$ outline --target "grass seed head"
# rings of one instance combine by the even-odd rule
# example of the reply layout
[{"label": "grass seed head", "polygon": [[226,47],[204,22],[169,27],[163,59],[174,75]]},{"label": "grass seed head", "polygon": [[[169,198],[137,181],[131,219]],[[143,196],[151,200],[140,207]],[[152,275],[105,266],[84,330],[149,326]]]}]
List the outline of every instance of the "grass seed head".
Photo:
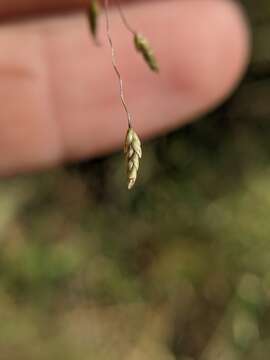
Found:
[{"label": "grass seed head", "polygon": [[142,54],[146,62],[150,68],[152,70],[156,72],[160,71],[159,70],[159,67],[155,56],[152,49],[149,44],[146,38],[140,34],[136,33],[134,36],[134,43],[137,50],[139,52]]},{"label": "grass seed head", "polygon": [[98,19],[101,11],[101,7],[99,1],[100,0],[90,0],[90,3],[87,14],[88,16],[88,20],[92,36],[96,40],[98,24]]},{"label": "grass seed head", "polygon": [[126,158],[127,177],[128,179],[128,190],[132,189],[137,179],[140,162],[140,160],[142,156],[142,149],[140,140],[138,136],[135,131],[131,128],[129,128],[126,135],[125,143],[124,147],[124,151]]}]

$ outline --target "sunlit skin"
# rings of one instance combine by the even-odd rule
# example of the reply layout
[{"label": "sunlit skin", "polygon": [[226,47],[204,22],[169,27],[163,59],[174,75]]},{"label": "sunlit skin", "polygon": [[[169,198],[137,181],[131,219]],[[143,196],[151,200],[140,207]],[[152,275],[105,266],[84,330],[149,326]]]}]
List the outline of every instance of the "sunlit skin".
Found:
[{"label": "sunlit skin", "polygon": [[[0,32],[0,175],[11,175],[50,167],[62,163],[105,154],[122,147],[127,128],[126,117],[120,102],[117,79],[111,65],[110,51],[106,40],[104,18],[100,24],[99,37],[102,46],[97,48],[91,38],[85,13],[82,8],[88,2],[83,0],[1,0],[0,13],[3,22]],[[123,8],[130,23],[148,38],[159,62],[160,71],[158,75],[150,71],[133,47],[131,34],[124,28],[115,9],[110,9],[111,31],[116,51],[117,62],[124,80],[126,99],[133,117],[133,126],[142,139],[151,138],[177,128],[214,107],[230,94],[241,79],[247,64],[249,55],[249,34],[242,11],[232,2],[224,0],[173,0],[155,1],[124,1]]]}]

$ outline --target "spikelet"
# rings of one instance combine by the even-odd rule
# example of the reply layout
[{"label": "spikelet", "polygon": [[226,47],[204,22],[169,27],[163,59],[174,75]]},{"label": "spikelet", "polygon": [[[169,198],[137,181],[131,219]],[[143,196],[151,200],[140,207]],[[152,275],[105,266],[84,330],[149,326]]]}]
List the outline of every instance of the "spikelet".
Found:
[{"label": "spikelet", "polygon": [[134,44],[138,52],[140,52],[143,56],[150,69],[156,72],[160,71],[159,70],[159,67],[156,59],[152,49],[149,44],[146,38],[140,34],[136,33],[135,32],[134,39]]},{"label": "spikelet", "polygon": [[99,0],[90,0],[90,3],[87,14],[90,28],[93,37],[96,41],[97,30],[98,24],[98,20],[101,10]]},{"label": "spikelet", "polygon": [[139,165],[140,158],[142,157],[142,149],[140,140],[138,136],[135,131],[131,128],[129,128],[126,135],[125,143],[124,148],[124,152],[126,156],[127,175],[128,179],[128,187],[129,191],[134,185],[136,181],[138,173]]}]

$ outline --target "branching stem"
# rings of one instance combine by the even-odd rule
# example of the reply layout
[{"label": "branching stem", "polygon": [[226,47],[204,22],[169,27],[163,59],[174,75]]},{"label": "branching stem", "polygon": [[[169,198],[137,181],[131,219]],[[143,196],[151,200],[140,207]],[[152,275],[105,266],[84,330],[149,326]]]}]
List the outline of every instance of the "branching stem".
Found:
[{"label": "branching stem", "polygon": [[128,109],[124,94],[123,81],[119,70],[117,66],[115,54],[115,50],[113,44],[110,32],[109,10],[109,0],[104,0],[104,4],[106,21],[106,30],[107,36],[111,49],[112,64],[119,81],[120,92],[120,96],[122,104],[127,115],[127,117],[128,127],[131,128],[132,126],[132,119],[131,114]]}]

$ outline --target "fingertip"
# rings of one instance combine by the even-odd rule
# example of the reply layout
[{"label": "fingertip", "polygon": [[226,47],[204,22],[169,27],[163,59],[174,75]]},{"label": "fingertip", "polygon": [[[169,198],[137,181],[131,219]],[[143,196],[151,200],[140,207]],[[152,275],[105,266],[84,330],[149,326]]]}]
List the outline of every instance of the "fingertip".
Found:
[{"label": "fingertip", "polygon": [[[1,100],[0,175],[37,169],[41,167],[54,165],[64,160],[71,160],[104,154],[118,147],[123,141],[123,130],[126,123],[110,61],[110,55],[107,48],[97,50],[90,47],[88,30],[85,25],[85,16],[72,14],[68,17],[56,18],[52,24],[50,19],[43,23],[38,22],[20,33],[14,25],[9,25],[6,32],[1,32],[2,51],[0,55],[0,69],[5,76],[2,80],[0,88]],[[134,125],[142,137],[150,137],[178,127],[214,106],[231,93],[243,74],[248,62],[250,47],[250,37],[245,17],[240,7],[230,0],[172,0],[133,5],[124,9],[128,18],[134,26],[145,33],[157,55],[161,70],[159,76],[153,75],[143,63],[141,57],[133,54],[131,47],[130,34],[124,31],[118,15],[112,11],[111,16],[114,44],[117,51],[117,59],[125,84],[125,92],[134,120]],[[35,76],[16,77],[18,67],[21,73],[34,73]]]},{"label": "fingertip", "polygon": [[[212,79],[209,83],[208,94],[209,92],[209,101],[215,104],[230,95],[237,85],[243,76],[246,70],[248,64],[250,52],[250,35],[247,20],[243,10],[237,2],[229,0],[215,1],[215,15],[215,19],[220,38],[216,46],[216,60],[213,52],[212,64],[208,67],[213,69]],[[219,77],[219,81],[215,80]]]},{"label": "fingertip", "polygon": [[[159,77],[154,77],[148,70],[139,63],[139,58],[133,66],[139,69],[136,75],[128,74],[135,89],[143,89],[145,94],[152,94],[147,97],[148,105],[144,97],[141,99],[139,90],[134,98],[133,108],[143,110],[136,113],[137,123],[141,130],[142,135],[149,137],[177,127],[189,121],[212,108],[229,96],[243,75],[248,63],[250,48],[250,36],[245,16],[241,7],[231,0],[184,0],[180,1],[172,0],[167,2],[147,3],[142,7],[135,7],[129,11],[129,17],[136,20],[138,28],[144,29],[155,51],[160,67]],[[146,108],[151,108],[155,103],[153,115],[148,114],[146,123],[144,113]],[[153,100],[149,103],[149,96]]]},{"label": "fingertip", "polygon": [[189,39],[190,52],[183,53],[182,51],[178,51],[177,59],[182,69],[187,68],[180,75],[177,86],[182,89],[184,84],[198,106],[198,111],[200,112],[217,105],[221,101],[229,95],[236,86],[242,77],[246,69],[248,62],[250,50],[250,36],[248,28],[247,21],[242,8],[233,1],[223,0],[218,1],[214,0],[208,0],[196,5],[196,15],[192,17],[193,23],[186,31],[190,33],[184,38]]}]

